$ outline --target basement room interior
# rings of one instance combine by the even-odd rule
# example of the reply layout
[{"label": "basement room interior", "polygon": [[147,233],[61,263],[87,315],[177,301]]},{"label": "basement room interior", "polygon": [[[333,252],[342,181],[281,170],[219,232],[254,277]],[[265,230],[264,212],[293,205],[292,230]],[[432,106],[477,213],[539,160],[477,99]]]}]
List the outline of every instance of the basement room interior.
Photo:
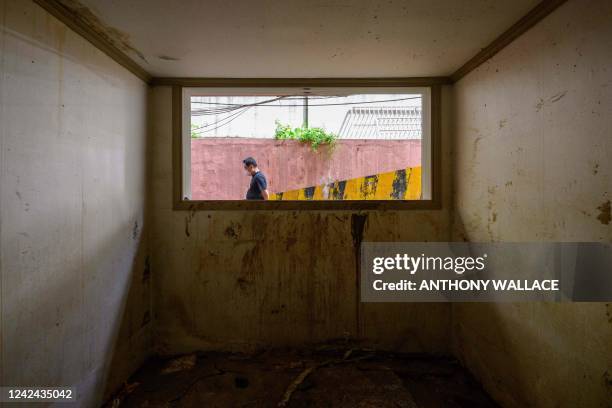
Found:
[{"label": "basement room interior", "polygon": [[612,407],[612,2],[604,0],[283,0],[121,0],[0,0],[0,405],[78,407],[384,407],[433,408]]}]

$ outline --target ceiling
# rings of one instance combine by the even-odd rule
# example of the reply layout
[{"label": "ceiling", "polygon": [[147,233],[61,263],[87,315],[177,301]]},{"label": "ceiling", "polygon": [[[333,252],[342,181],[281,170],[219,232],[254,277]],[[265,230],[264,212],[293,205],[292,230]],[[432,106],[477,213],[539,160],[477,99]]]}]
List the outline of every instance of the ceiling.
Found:
[{"label": "ceiling", "polygon": [[446,76],[452,73],[535,6],[538,0],[384,0],[79,0],[59,0],[107,37],[150,74],[157,77],[379,77]]}]

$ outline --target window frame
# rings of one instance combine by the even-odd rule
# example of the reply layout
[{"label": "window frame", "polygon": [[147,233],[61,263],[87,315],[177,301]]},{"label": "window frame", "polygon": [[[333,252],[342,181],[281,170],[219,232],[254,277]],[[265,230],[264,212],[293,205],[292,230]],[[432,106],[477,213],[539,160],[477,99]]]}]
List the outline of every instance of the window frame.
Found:
[{"label": "window frame", "polygon": [[[389,209],[403,210],[441,209],[441,84],[435,82],[393,79],[233,79],[203,79],[187,81],[172,86],[172,135],[173,209],[178,211],[251,210],[383,210]],[[190,164],[183,160],[190,156],[190,144],[185,143],[183,123],[190,120],[190,106],[185,106],[184,88],[286,88],[307,87],[311,88],[334,87],[359,88],[428,88],[430,105],[429,148],[430,154],[422,160],[430,160],[430,199],[414,200],[344,200],[296,201],[224,200],[189,200],[183,194],[185,182],[190,182]]]}]

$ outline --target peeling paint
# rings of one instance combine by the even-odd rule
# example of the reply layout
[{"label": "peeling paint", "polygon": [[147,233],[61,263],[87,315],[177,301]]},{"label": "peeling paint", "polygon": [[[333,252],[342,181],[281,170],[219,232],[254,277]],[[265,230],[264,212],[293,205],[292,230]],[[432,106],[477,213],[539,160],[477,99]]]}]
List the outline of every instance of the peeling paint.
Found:
[{"label": "peeling paint", "polygon": [[113,27],[107,25],[102,21],[87,7],[77,0],[58,0],[59,3],[72,15],[74,19],[82,22],[88,26],[100,36],[117,48],[125,52],[131,53],[135,55],[145,62],[147,61],[143,54],[131,44],[129,35]]}]

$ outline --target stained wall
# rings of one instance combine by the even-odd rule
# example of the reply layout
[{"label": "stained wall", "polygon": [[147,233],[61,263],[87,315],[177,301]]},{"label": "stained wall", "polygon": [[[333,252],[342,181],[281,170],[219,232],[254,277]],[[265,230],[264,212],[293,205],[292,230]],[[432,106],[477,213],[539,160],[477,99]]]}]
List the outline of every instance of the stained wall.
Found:
[{"label": "stained wall", "polygon": [[108,57],[31,1],[1,0],[0,5],[0,375],[0,384],[26,386],[74,386],[79,396],[79,406],[98,406],[147,356],[151,348],[151,302],[150,281],[145,262],[146,247],[145,180],[147,86]]},{"label": "stained wall", "polygon": [[[455,131],[454,135],[455,239],[474,241],[580,241],[611,242],[610,203],[612,196],[612,84],[610,68],[612,61],[612,3],[594,0],[570,0],[494,57],[457,83],[454,90]],[[500,403],[508,407],[587,407],[609,406],[612,399],[612,305],[608,303],[551,304],[547,303],[453,304],[453,329],[454,351]]]},{"label": "stained wall", "polygon": [[203,138],[191,140],[191,176],[192,200],[237,200],[244,199],[250,180],[249,175],[244,171],[242,161],[247,157],[255,157],[260,169],[266,176],[270,193],[282,192],[337,181],[389,172],[408,167],[417,167],[421,165],[421,140],[338,140],[333,148],[321,145],[315,152],[310,145],[294,141],[282,141],[270,139],[224,138]]},{"label": "stained wall", "polygon": [[[360,241],[445,241],[449,239],[450,170],[449,161],[449,121],[443,122],[444,202],[442,210],[414,211],[371,211],[358,213],[343,211],[180,211],[172,210],[171,115],[171,88],[158,86],[151,89],[152,156],[151,195],[153,227],[151,243],[152,268],[155,279],[155,327],[156,349],[169,354],[202,349],[248,349],[305,345],[337,339],[356,339],[378,347],[409,351],[449,352],[450,304],[357,304],[357,246]],[[450,114],[450,89],[443,89],[443,109],[447,118]]]}]

